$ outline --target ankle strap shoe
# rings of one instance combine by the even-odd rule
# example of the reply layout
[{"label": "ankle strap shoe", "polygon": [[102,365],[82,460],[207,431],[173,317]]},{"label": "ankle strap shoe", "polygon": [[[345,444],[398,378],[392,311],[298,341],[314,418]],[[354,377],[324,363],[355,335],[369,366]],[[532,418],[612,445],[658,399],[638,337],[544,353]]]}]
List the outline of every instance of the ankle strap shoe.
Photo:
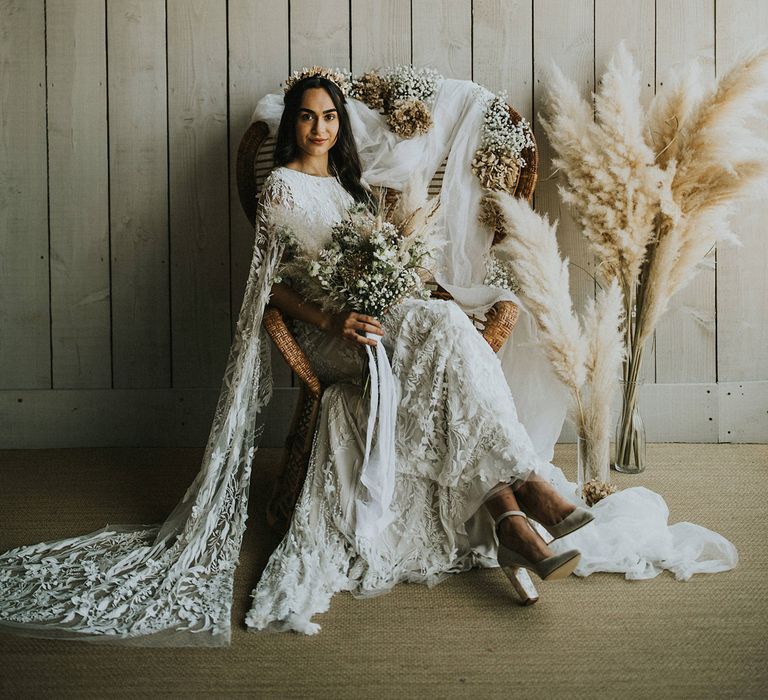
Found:
[{"label": "ankle strap shoe", "polygon": [[556,539],[563,537],[577,530],[586,525],[594,519],[593,513],[589,510],[580,506],[576,506],[575,510],[562,520],[552,525],[545,525],[541,523],[544,528]]},{"label": "ankle strap shoe", "polygon": [[[558,580],[566,577],[571,574],[580,561],[581,553],[575,548],[562,553],[553,555],[537,562],[532,562],[518,552],[507,547],[499,540],[497,560],[507,577],[512,580],[517,568],[523,568],[533,571],[543,580]],[[494,522],[498,538],[498,525],[506,517],[512,515],[519,515],[525,518],[527,523],[532,530],[536,532],[523,511],[511,510],[503,513],[496,518]]]}]

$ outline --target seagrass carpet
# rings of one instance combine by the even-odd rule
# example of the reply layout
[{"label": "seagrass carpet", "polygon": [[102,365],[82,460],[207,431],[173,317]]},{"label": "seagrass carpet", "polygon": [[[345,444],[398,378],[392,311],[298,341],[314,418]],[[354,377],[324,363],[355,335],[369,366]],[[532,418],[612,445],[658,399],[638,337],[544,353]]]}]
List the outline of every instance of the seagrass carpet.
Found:
[{"label": "seagrass carpet", "polygon": [[[150,649],[95,646],[83,642],[41,640],[0,634],[0,696],[7,698],[221,697],[380,698],[725,698],[768,697],[768,556],[765,500],[768,459],[767,445],[650,444],[647,471],[633,476],[611,473],[617,487],[645,486],[663,495],[670,509],[670,522],[691,521],[719,532],[736,544],[741,561],[734,571],[695,576],[687,582],[678,582],[668,571],[647,581],[626,581],[621,574],[603,573],[551,582],[535,581],[541,597],[534,606],[519,606],[503,573],[497,569],[479,569],[454,576],[433,588],[403,583],[384,596],[359,601],[345,591],[333,599],[330,611],[315,618],[324,627],[318,636],[248,633],[242,620],[251,601],[248,596],[279,537],[266,530],[262,515],[266,493],[279,460],[279,450],[260,450],[254,470],[249,520],[235,581],[232,645],[224,649]],[[85,533],[109,524],[161,522],[182,495],[199,467],[203,449],[0,450],[0,549]],[[575,477],[575,446],[558,444],[554,460],[572,481]]]}]

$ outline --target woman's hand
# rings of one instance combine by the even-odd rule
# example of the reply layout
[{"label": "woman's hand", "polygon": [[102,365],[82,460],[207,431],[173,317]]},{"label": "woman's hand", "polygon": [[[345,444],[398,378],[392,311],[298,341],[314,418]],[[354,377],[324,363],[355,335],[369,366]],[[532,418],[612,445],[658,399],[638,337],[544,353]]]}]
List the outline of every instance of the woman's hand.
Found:
[{"label": "woman's hand", "polygon": [[328,333],[344,339],[357,345],[370,345],[374,347],[377,345],[377,340],[364,337],[367,330],[383,337],[384,333],[378,318],[352,311],[343,311],[330,315],[324,330]]}]

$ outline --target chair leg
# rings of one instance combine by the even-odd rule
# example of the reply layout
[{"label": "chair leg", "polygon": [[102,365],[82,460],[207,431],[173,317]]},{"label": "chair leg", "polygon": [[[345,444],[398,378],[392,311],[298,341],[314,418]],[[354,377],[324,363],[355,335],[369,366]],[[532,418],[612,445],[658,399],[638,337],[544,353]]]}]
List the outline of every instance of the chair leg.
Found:
[{"label": "chair leg", "polygon": [[267,524],[274,530],[283,532],[287,530],[297,501],[304,483],[319,411],[320,399],[316,397],[302,384],[292,422],[285,443],[285,450],[279,474],[275,482],[272,493],[267,505],[266,514]]}]

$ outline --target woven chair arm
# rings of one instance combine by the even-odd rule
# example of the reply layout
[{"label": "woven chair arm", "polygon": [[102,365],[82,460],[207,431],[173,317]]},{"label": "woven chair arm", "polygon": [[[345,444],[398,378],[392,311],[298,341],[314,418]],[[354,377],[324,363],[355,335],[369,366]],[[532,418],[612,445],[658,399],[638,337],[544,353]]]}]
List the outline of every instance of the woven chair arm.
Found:
[{"label": "woven chair arm", "polygon": [[305,385],[314,398],[319,398],[321,393],[321,384],[308,359],[290,331],[280,310],[272,306],[267,306],[264,313],[263,322],[265,329],[289,366]]},{"label": "woven chair arm", "polygon": [[[298,344],[286,324],[282,312],[275,307],[268,306],[265,311],[263,321],[266,330],[275,345],[291,369],[307,387],[310,393],[317,398],[321,395],[321,384],[304,352]],[[515,327],[519,314],[518,306],[510,301],[498,301],[487,312],[485,325],[482,335],[495,353],[502,347]]]},{"label": "woven chair arm", "polygon": [[[498,301],[486,312],[486,320],[481,334],[496,354],[509,337],[516,324],[519,314],[519,308],[513,301]],[[453,300],[452,295],[437,284],[437,288],[431,292],[431,297],[446,300]]]},{"label": "woven chair arm", "polygon": [[254,167],[257,154],[269,132],[268,126],[263,122],[255,122],[250,125],[241,139],[238,149],[236,164],[236,177],[240,202],[245,214],[251,224],[255,226],[257,205],[256,196],[256,180]]},{"label": "woven chair arm", "polygon": [[516,324],[519,314],[519,308],[514,302],[508,301],[498,301],[489,310],[486,315],[485,329],[481,332],[483,336],[496,354],[509,337]]}]

